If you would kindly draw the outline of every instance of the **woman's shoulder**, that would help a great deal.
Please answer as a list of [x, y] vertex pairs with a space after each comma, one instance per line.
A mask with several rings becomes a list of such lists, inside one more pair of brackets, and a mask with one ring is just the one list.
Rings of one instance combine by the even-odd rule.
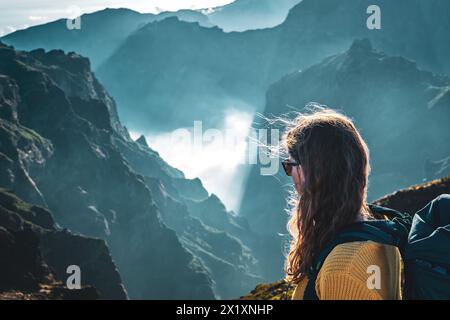
[[[370, 241], [361, 241], [342, 244], [335, 247], [325, 260], [317, 279], [316, 284], [316, 291], [324, 293], [324, 290], [329, 291], [331, 285], [336, 285], [341, 288], [345, 285], [353, 288], [360, 287], [359, 294], [365, 294], [364, 298], [388, 298], [393, 299], [397, 298], [398, 286], [401, 269], [401, 259], [399, 251], [395, 246], [386, 245]], [[383, 286], [383, 290], [367, 290], [367, 281], [373, 272], [378, 272]]]
[[394, 246], [378, 243], [371, 241], [360, 241], [341, 244], [334, 248], [325, 260], [320, 273], [336, 272], [349, 273], [352, 275], [363, 274], [366, 278], [368, 267], [375, 265], [381, 266], [396, 261], [400, 259], [400, 254], [398, 248]]

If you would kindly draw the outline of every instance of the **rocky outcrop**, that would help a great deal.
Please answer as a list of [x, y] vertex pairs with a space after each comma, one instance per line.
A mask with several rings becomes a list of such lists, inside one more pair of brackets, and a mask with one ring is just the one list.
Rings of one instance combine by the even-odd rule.
[[242, 300], [291, 300], [295, 286], [289, 283], [284, 280], [281, 280], [276, 282], [267, 284], [260, 284], [253, 289], [252, 291], [238, 299]]
[[[51, 213], [44, 208], [32, 205], [23, 201], [9, 191], [0, 188], [0, 299], [127, 299], [127, 294], [122, 284], [121, 279], [104, 241], [74, 234], [66, 230], [61, 231], [57, 229]], [[66, 281], [69, 275], [65, 272], [70, 265], [76, 265], [80, 267], [82, 288], [70, 290], [66, 287]]]
[[376, 204], [411, 214], [413, 214], [423, 208], [432, 200], [442, 194], [450, 194], [450, 176], [447, 177], [412, 186], [406, 189], [400, 190], [380, 198], [373, 202]]

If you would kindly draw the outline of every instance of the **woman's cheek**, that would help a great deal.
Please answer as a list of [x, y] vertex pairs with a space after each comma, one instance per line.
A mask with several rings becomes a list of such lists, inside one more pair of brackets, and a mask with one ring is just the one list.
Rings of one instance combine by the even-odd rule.
[[293, 176], [292, 174], [294, 184], [297, 192], [300, 196], [302, 192], [302, 182], [303, 178], [302, 177], [301, 170], [298, 170], [298, 166], [293, 169]]

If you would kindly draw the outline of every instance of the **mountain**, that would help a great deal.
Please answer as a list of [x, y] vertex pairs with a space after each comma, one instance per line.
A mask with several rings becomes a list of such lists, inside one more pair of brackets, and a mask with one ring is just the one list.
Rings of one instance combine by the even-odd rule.
[[[231, 108], [251, 112], [263, 110], [265, 92], [269, 85], [284, 75], [316, 64], [326, 57], [346, 50], [355, 39], [368, 38], [376, 47], [391, 55], [400, 55], [416, 61], [420, 67], [438, 73], [450, 73], [450, 65], [446, 56], [450, 50], [448, 29], [450, 18], [450, 2], [443, 0], [428, 1], [410, 0], [389, 1], [385, 0], [370, 1], [366, 0], [345, 1], [333, 0], [304, 0], [292, 8], [284, 22], [273, 28], [227, 33], [218, 28], [204, 28], [196, 24], [188, 23], [172, 18], [146, 25], [127, 38], [122, 44], [98, 70], [98, 76], [120, 105], [119, 112], [123, 121], [139, 130], [150, 127], [163, 131], [192, 125], [193, 120], [201, 120], [207, 125], [218, 128], [226, 111]], [[366, 25], [368, 5], [379, 5], [382, 11], [382, 30], [369, 30]]]
[[[388, 192], [423, 181], [427, 174], [426, 159], [441, 159], [450, 154], [448, 122], [450, 115], [450, 78], [419, 69], [415, 63], [402, 57], [389, 56], [372, 48], [370, 40], [355, 40], [349, 51], [332, 56], [309, 68], [289, 74], [273, 84], [267, 92], [264, 115], [270, 118], [286, 115], [293, 116], [291, 112], [295, 110], [302, 112], [309, 102], [316, 101], [343, 112], [355, 121], [369, 147], [371, 154], [371, 170], [368, 193], [369, 199], [374, 199]], [[286, 204], [287, 188], [291, 182], [280, 169], [275, 176], [264, 176], [260, 174], [260, 166], [254, 166], [247, 181], [240, 212], [249, 222], [252, 230], [268, 234], [286, 234], [286, 217], [283, 213]], [[274, 270], [280, 270], [281, 266], [276, 266]]]
[[[445, 142], [450, 134], [445, 121], [450, 115], [450, 78], [422, 70], [415, 62], [401, 57], [388, 55], [373, 48], [368, 39], [355, 41], [347, 52], [330, 57], [318, 64], [303, 71], [290, 74], [273, 84], [267, 92], [265, 114], [281, 115], [290, 111], [292, 107], [300, 109], [310, 102], [315, 101], [340, 109], [355, 119], [370, 147], [373, 155], [372, 162], [373, 175], [371, 183], [372, 197], [377, 197], [385, 193], [383, 185], [388, 185], [393, 190], [413, 184], [424, 178], [425, 154], [433, 160], [439, 160], [450, 154]], [[396, 173], [390, 178], [378, 181], [377, 172], [388, 174]], [[420, 149], [420, 153], [412, 160], [410, 155], [415, 153]], [[409, 141], [410, 136], [414, 136], [414, 141]]]
[[163, 131], [191, 125], [194, 120], [203, 120], [204, 126], [220, 124], [228, 110], [232, 108], [253, 112], [256, 104], [263, 103], [260, 94], [261, 88], [267, 79], [261, 74], [270, 66], [265, 64], [272, 54], [263, 43], [272, 37], [272, 31], [262, 32], [226, 33], [217, 27], [203, 28], [197, 24], [183, 22], [174, 17], [158, 22], [150, 23], [129, 36], [123, 44], [97, 71], [99, 78], [108, 90], [112, 92], [120, 107], [119, 113], [124, 121], [138, 130], [143, 130], [150, 127], [154, 130]]
[[[58, 224], [75, 232], [104, 239], [107, 243], [129, 294], [131, 298], [180, 298], [184, 297], [213, 298], [211, 282], [206, 272], [182, 246], [175, 233], [163, 224], [149, 190], [139, 176], [131, 170], [111, 140], [114, 135], [122, 136], [127, 133], [117, 120], [114, 103], [91, 73], [88, 60], [75, 54], [66, 55], [61, 51], [52, 51], [45, 53], [42, 49], [26, 53], [1, 45], [0, 50], [0, 73], [6, 84], [3, 88], [2, 115], [1, 149], [2, 157], [9, 166], [2, 166], [2, 186], [11, 190], [28, 201], [37, 204], [36, 198], [52, 212]], [[203, 289], [193, 289], [193, 282]], [[173, 256], [167, 256], [166, 252], [172, 252]]]
[[[422, 67], [433, 72], [450, 74], [450, 64], [447, 58], [450, 35], [445, 31], [449, 29], [450, 3], [444, 0], [425, 1], [417, 0], [401, 0], [397, 1], [381, 0], [372, 1], [368, 0], [343, 1], [335, 0], [327, 0], [315, 1], [307, 0], [301, 2], [290, 11], [286, 20], [280, 27], [280, 52], [285, 52], [286, 68], [292, 62], [296, 63], [294, 59], [303, 48], [311, 46], [315, 50], [304, 54], [303, 59], [307, 63], [297, 67], [304, 67], [316, 62], [326, 56], [346, 50], [353, 40], [360, 38], [368, 38], [376, 48], [380, 49], [391, 55], [400, 55], [414, 60]], [[380, 8], [381, 16], [381, 30], [371, 30], [367, 28], [366, 23], [368, 17], [367, 8], [372, 5], [376, 5]]]
[[237, 0], [229, 4], [215, 8], [208, 15], [209, 20], [215, 25], [227, 32], [236, 31], [243, 31], [255, 29], [269, 28], [281, 24], [286, 17], [290, 9], [302, 0]]
[[129, 35], [142, 26], [152, 21], [162, 20], [168, 17], [175, 16], [183, 21], [194, 22], [198, 22], [203, 26], [211, 26], [206, 16], [197, 11], [187, 10], [182, 10], [175, 12], [164, 12], [156, 15], [148, 13], [143, 14], [129, 9], [112, 9], [108, 8], [103, 10], [88, 14], [84, 14], [80, 17], [81, 21], [81, 28], [71, 30], [67, 28], [67, 19], [61, 19], [41, 25], [30, 27], [24, 30], [20, 30], [7, 35], [1, 39], [5, 43], [9, 44], [21, 50], [31, 50], [39, 48], [43, 48], [47, 50], [56, 49], [61, 49], [68, 52], [73, 51], [90, 58], [93, 68], [95, 68], [108, 58], [125, 39]]
[[[115, 104], [90, 70], [89, 60], [74, 53], [66, 54], [59, 50], [46, 52], [41, 49], [28, 52], [18, 51], [2, 44], [0, 48], [0, 157], [2, 164], [0, 172], [0, 186], [14, 191], [17, 195], [34, 204], [39, 204], [51, 210], [58, 225], [84, 235], [105, 239], [130, 297], [154, 299], [206, 299], [230, 297], [247, 290], [260, 281], [258, 261], [253, 255], [249, 244], [256, 243], [244, 220], [227, 211], [219, 199], [206, 191], [198, 179], [187, 180], [181, 171], [171, 167], [141, 139], [137, 143], [130, 138], [127, 130], [119, 122]], [[207, 211], [208, 215], [204, 223], [199, 217]]]
[[[418, 0], [375, 0], [340, 1], [336, 0], [303, 0], [291, 9], [284, 22], [273, 28], [240, 32], [225, 32], [218, 28], [205, 28], [196, 23], [189, 23], [173, 17], [161, 21], [145, 20], [147, 16], [125, 10], [106, 10], [86, 17], [86, 29], [67, 31], [63, 21], [54, 24], [63, 27], [62, 35], [49, 37], [51, 27], [45, 25], [28, 29], [7, 36], [2, 40], [25, 50], [38, 47], [61, 49], [82, 53], [91, 59], [101, 81], [117, 101], [122, 121], [137, 131], [147, 131], [150, 127], [155, 131], [165, 131], [192, 125], [193, 120], [201, 120], [213, 127], [220, 127], [225, 113], [231, 108], [251, 112], [263, 110], [265, 91], [269, 85], [284, 75], [317, 63], [326, 57], [346, 50], [356, 38], [369, 38], [375, 47], [391, 55], [400, 55], [416, 61], [420, 67], [438, 73], [450, 73], [450, 65], [446, 57], [449, 50], [450, 3], [445, 0], [424, 1]], [[369, 30], [366, 25], [367, 9], [370, 5], [378, 5], [382, 13], [382, 30]], [[272, 2], [241, 0], [222, 8], [258, 7], [262, 8]], [[89, 19], [95, 20], [95, 31], [88, 29]], [[111, 15], [110, 19], [96, 18]], [[162, 107], [169, 112], [160, 112]], [[279, 8], [284, 6], [277, 1]]]
[[[120, 276], [114, 264], [104, 241], [73, 234], [66, 230], [58, 230], [50, 212], [43, 208], [26, 203], [5, 189], [0, 189], [0, 299], [126, 299], [127, 295], [122, 285]], [[69, 290], [65, 286], [67, 276], [66, 270], [69, 265], [78, 265], [81, 270], [82, 290]]]
[[261, 280], [261, 267], [257, 247], [260, 237], [251, 231], [246, 220], [228, 211], [218, 197], [207, 192], [199, 179], [185, 179], [183, 173], [167, 165], [148, 145], [144, 137], [140, 137], [135, 144], [124, 143], [123, 139], [114, 139], [114, 143], [132, 169], [142, 176], [144, 181], [152, 193], [153, 199], [158, 207], [163, 222], [169, 227], [175, 231], [182, 244], [204, 265], [214, 282], [213, 287], [216, 298], [230, 298], [239, 292], [243, 292]]
[[[413, 214], [421, 209], [438, 196], [442, 194], [450, 194], [450, 176], [444, 178], [438, 179], [397, 191], [391, 194], [382, 197], [373, 202], [374, 204], [394, 209], [405, 213]], [[247, 294], [239, 298], [243, 300], [290, 300], [293, 293], [294, 286], [282, 280], [277, 281], [277, 282], [265, 284], [260, 284]]]

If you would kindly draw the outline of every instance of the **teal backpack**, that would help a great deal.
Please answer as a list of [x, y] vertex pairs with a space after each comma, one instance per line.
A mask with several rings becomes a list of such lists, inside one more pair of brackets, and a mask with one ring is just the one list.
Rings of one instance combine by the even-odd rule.
[[325, 245], [315, 259], [313, 264], [308, 273], [308, 282], [304, 294], [304, 300], [318, 300], [315, 288], [315, 282], [322, 266], [329, 253], [339, 244], [356, 241], [372, 241], [398, 247], [400, 251], [404, 265], [404, 274], [405, 282], [403, 288], [403, 298], [410, 300], [450, 300], [450, 194], [441, 194], [412, 216], [392, 209], [374, 205], [368, 205], [374, 214], [386, 216], [389, 220], [374, 220], [354, 223], [339, 231], [331, 241]]

